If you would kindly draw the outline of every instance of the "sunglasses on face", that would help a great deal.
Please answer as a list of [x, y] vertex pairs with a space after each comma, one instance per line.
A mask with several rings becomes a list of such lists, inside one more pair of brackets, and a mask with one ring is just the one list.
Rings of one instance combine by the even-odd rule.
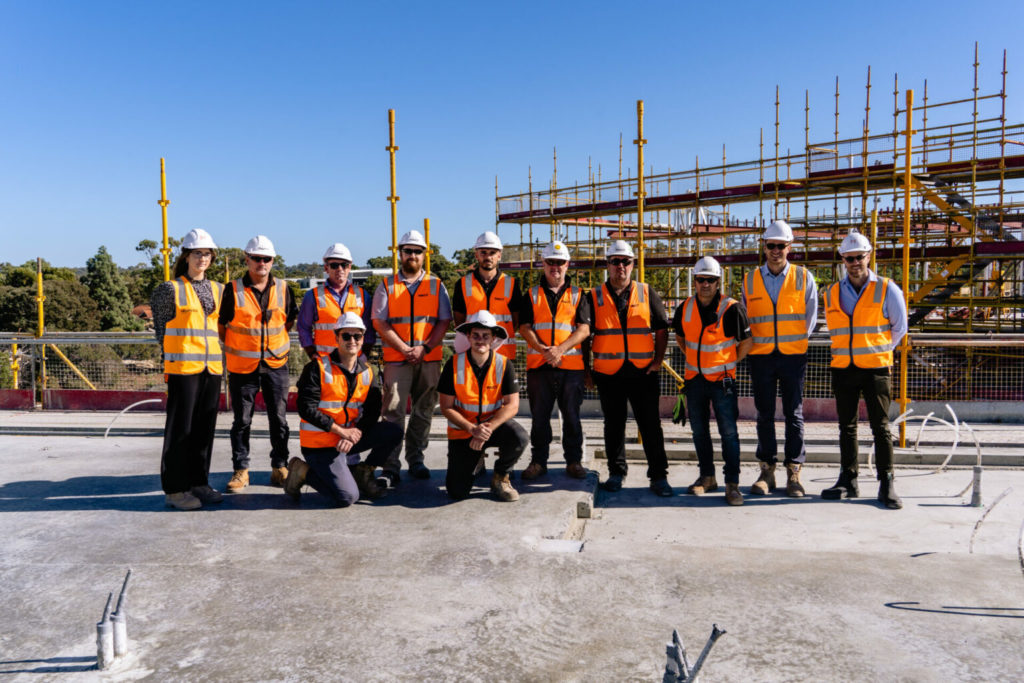
[[789, 244], [783, 243], [765, 243], [765, 249], [773, 251], [778, 250], [784, 250]]
[[361, 341], [364, 337], [363, 333], [358, 332], [354, 333], [343, 332], [339, 335], [343, 341], [347, 342], [355, 340], [356, 341]]
[[632, 259], [626, 258], [613, 258], [608, 260], [608, 264], [614, 267], [623, 267], [628, 266], [632, 264]]
[[414, 249], [402, 248], [401, 251], [403, 255], [412, 256], [418, 256], [423, 254], [425, 252], [421, 249]]
[[844, 260], [848, 263], [853, 263], [863, 261], [866, 255], [862, 254], [856, 255], [844, 256]]
[[329, 262], [326, 264], [329, 269], [335, 270], [333, 269], [347, 269], [351, 267], [351, 263], [345, 262]]
[[250, 255], [249, 257], [253, 262], [262, 263], [268, 263], [273, 261], [273, 257], [267, 256]]
[[547, 259], [543, 261], [546, 266], [559, 267], [564, 265], [568, 265], [566, 261]]
[[703, 284], [707, 284], [717, 282], [718, 278], [712, 277], [704, 277], [698, 276], [693, 279], [698, 283]]

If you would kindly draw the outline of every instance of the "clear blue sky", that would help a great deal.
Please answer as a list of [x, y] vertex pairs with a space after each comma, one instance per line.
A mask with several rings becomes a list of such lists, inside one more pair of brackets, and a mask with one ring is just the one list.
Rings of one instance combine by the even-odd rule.
[[525, 191], [528, 165], [540, 186], [550, 180], [552, 147], [558, 146], [560, 184], [586, 179], [588, 155], [610, 176], [617, 168], [619, 132], [633, 140], [636, 99], [645, 99], [647, 158], [656, 170], [691, 168], [696, 155], [714, 164], [725, 142], [731, 160], [756, 158], [759, 127], [772, 134], [775, 84], [781, 86], [783, 147], [803, 148], [803, 90], [810, 89], [813, 138], [831, 138], [834, 79], [840, 77], [841, 137], [857, 135], [863, 111], [866, 67], [872, 65], [874, 111], [890, 113], [894, 72], [902, 87], [919, 88], [926, 77], [931, 98], [969, 95], [974, 40], [980, 41], [983, 90], [998, 90], [1002, 50], [1009, 49], [1009, 121], [1024, 122], [1024, 48], [1019, 48], [1024, 5], [1020, 0], [968, 3], [680, 2], [435, 3], [46, 1], [0, 1], [0, 260], [18, 263], [40, 255], [57, 265], [80, 266], [103, 243], [121, 266], [141, 261], [133, 247], [143, 238], [160, 239], [158, 158], [167, 157], [171, 235], [202, 226], [223, 246], [242, 246], [254, 233], [268, 234], [289, 263], [318, 260], [328, 242], [348, 243], [357, 262], [385, 253], [389, 242], [387, 108], [397, 110], [399, 229], [419, 228], [429, 216], [434, 240], [448, 255], [493, 225], [495, 175], [502, 194]]

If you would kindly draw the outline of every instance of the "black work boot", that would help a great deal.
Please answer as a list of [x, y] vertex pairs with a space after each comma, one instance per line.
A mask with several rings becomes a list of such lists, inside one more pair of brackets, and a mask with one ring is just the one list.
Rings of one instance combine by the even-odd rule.
[[843, 469], [840, 474], [836, 484], [831, 487], [822, 490], [821, 497], [827, 500], [837, 500], [843, 498], [855, 498], [859, 496], [859, 490], [856, 471]]
[[894, 484], [894, 476], [892, 472], [879, 474], [879, 481], [878, 500], [888, 509], [902, 509], [902, 502], [895, 491]]

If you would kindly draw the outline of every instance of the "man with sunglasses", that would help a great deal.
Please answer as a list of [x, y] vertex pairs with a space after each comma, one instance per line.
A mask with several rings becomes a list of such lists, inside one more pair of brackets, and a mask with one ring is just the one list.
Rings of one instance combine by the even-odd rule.
[[219, 334], [223, 343], [229, 377], [228, 386], [234, 417], [230, 433], [234, 474], [225, 488], [230, 492], [239, 492], [249, 485], [250, 430], [257, 392], [262, 392], [269, 423], [271, 447], [271, 486], [284, 486], [287, 473], [289, 429], [286, 418], [286, 406], [290, 381], [287, 364], [290, 347], [289, 332], [298, 317], [295, 300], [285, 281], [275, 279], [271, 272], [276, 254], [273, 244], [266, 236], [258, 235], [248, 241], [244, 251], [248, 272], [226, 289], [219, 316]]
[[567, 277], [570, 255], [566, 245], [560, 241], [553, 241], [542, 250], [543, 275], [539, 284], [531, 288], [528, 299], [523, 302], [519, 317], [519, 332], [528, 345], [527, 364], [527, 391], [532, 419], [530, 436], [531, 446], [531, 462], [520, 476], [526, 481], [546, 474], [550, 444], [552, 440], [551, 415], [555, 403], [559, 406], [562, 424], [562, 447], [568, 477], [583, 479], [587, 473], [582, 465], [583, 439], [580, 411], [584, 395], [584, 375], [581, 342], [589, 337], [592, 320], [589, 297], [579, 288], [571, 284]]
[[[502, 244], [497, 234], [491, 231], [487, 231], [478, 236], [474, 245], [475, 268], [460, 279], [452, 300], [452, 311], [456, 328], [466, 321], [467, 317], [481, 310], [489, 310], [506, 332], [505, 340], [498, 349], [499, 353], [514, 360], [516, 355], [515, 332], [518, 327], [518, 312], [521, 306], [522, 295], [516, 278], [498, 270], [502, 252]], [[460, 334], [456, 339], [455, 352], [467, 350], [468, 344]]]
[[307, 292], [303, 298], [298, 315], [297, 326], [299, 342], [310, 359], [331, 353], [336, 347], [334, 325], [344, 312], [353, 311], [362, 318], [367, 329], [362, 346], [364, 353], [376, 343], [376, 333], [372, 331], [369, 294], [349, 279], [353, 262], [349, 249], [343, 243], [333, 243], [325, 252], [323, 258], [326, 280]]
[[860, 396], [864, 397], [874, 441], [879, 503], [889, 509], [900, 509], [903, 503], [894, 490], [893, 447], [888, 415], [891, 401], [891, 371], [894, 361], [893, 350], [908, 331], [907, 310], [901, 290], [891, 279], [880, 277], [870, 270], [868, 257], [873, 245], [861, 234], [852, 228], [839, 247], [846, 271], [846, 277], [824, 289], [826, 320], [830, 336], [832, 384], [839, 424], [841, 471], [836, 484], [822, 491], [822, 499], [856, 498], [860, 493], [857, 481], [859, 465], [857, 427]]
[[[401, 265], [398, 273], [387, 278], [378, 287], [373, 298], [372, 321], [383, 343], [384, 419], [404, 428], [407, 402], [411, 395], [412, 407], [405, 435], [405, 455], [410, 475], [417, 479], [429, 479], [430, 472], [423, 462], [434, 408], [437, 404], [437, 383], [440, 376], [443, 340], [452, 318], [451, 303], [445, 286], [439, 279], [426, 273], [423, 267], [427, 245], [421, 232], [411, 230], [402, 236], [398, 244]], [[399, 481], [401, 443], [393, 449], [384, 465], [381, 481], [394, 488]]]
[[740, 448], [737, 425], [738, 405], [735, 377], [737, 365], [747, 354], [753, 343], [747, 316], [742, 304], [720, 292], [722, 269], [717, 260], [707, 255], [697, 261], [692, 271], [697, 296], [692, 296], [676, 309], [672, 323], [677, 343], [685, 353], [684, 373], [687, 411], [699, 465], [699, 477], [688, 488], [689, 494], [700, 495], [717, 490], [710, 428], [710, 408], [713, 407], [718, 430], [722, 444], [723, 472], [725, 480], [725, 502], [730, 505], [742, 505], [743, 499], [739, 490]]
[[584, 367], [593, 369], [584, 379], [588, 386], [596, 385], [604, 418], [604, 433], [609, 475], [601, 487], [608, 492], [620, 491], [627, 472], [625, 449], [625, 430], [628, 405], [632, 406], [648, 465], [647, 472], [651, 491], [659, 496], [668, 497], [675, 495], [667, 480], [668, 466], [659, 414], [659, 372], [667, 346], [669, 321], [658, 293], [647, 284], [631, 281], [635, 255], [632, 248], [626, 241], [616, 240], [606, 250], [608, 280], [590, 292], [593, 315], [592, 341], [590, 347], [584, 346]]
[[760, 475], [750, 489], [752, 495], [765, 495], [775, 490], [778, 447], [775, 429], [776, 396], [781, 394], [783, 413], [785, 417], [785, 442], [786, 496], [801, 497], [806, 493], [800, 481], [800, 473], [805, 457], [802, 394], [807, 363], [808, 339], [817, 322], [817, 291], [813, 277], [807, 269], [787, 261], [794, 233], [786, 221], [776, 220], [762, 234], [765, 264], [747, 273], [743, 281], [743, 302], [749, 319], [753, 342], [748, 357], [757, 421], [758, 442], [756, 456], [760, 463]]

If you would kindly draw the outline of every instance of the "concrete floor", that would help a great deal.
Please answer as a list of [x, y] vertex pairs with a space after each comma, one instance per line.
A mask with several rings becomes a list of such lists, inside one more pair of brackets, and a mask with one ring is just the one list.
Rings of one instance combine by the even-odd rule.
[[[660, 499], [647, 492], [643, 464], [634, 463], [622, 493], [597, 493], [592, 519], [575, 521], [577, 506], [592, 500], [601, 463], [585, 482], [566, 480], [559, 460], [545, 479], [514, 483], [523, 495], [519, 503], [499, 504], [482, 488], [468, 500], [449, 505], [443, 493], [444, 444], [433, 444], [427, 456], [433, 479], [409, 483], [380, 502], [330, 510], [309, 489], [298, 506], [269, 485], [267, 439], [254, 439], [254, 486], [217, 506], [191, 513], [167, 511], [159, 487], [159, 438], [0, 435], [0, 518], [4, 532], [0, 540], [0, 673], [7, 680], [407, 680], [660, 681], [666, 643], [676, 627], [694, 660], [715, 622], [726, 631], [704, 667], [704, 681], [795, 680], [1017, 681], [1024, 670], [1024, 581], [1017, 549], [1024, 512], [1024, 470], [987, 468], [983, 481], [985, 506], [1010, 489], [976, 529], [986, 508], [971, 508], [959, 493], [971, 480], [970, 470], [899, 469], [897, 485], [906, 507], [900, 512], [878, 508], [873, 481], [862, 481], [863, 500], [831, 502], [816, 497], [837, 475], [834, 465], [805, 468], [809, 498], [795, 500], [773, 495], [730, 509], [718, 494]], [[95, 627], [108, 592], [117, 588], [128, 566], [134, 570], [129, 599], [131, 654], [108, 672], [95, 671]], [[216, 440], [212, 484], [222, 488], [231, 472], [228, 439]], [[697, 475], [694, 463], [677, 463], [669, 477], [679, 491]], [[75, 416], [75, 421], [106, 426], [111, 415]], [[743, 491], [757, 475], [754, 465], [743, 465]]]

